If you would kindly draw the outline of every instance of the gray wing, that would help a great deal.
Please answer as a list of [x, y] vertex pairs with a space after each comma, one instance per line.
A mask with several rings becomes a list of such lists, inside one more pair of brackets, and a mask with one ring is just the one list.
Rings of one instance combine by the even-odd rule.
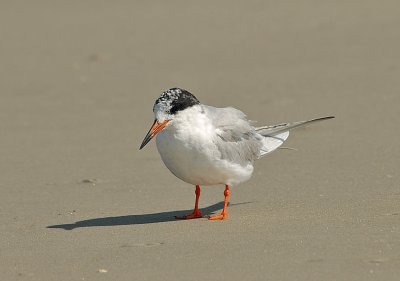
[[254, 129], [258, 132], [258, 133], [262, 135], [267, 137], [271, 136], [271, 137], [290, 130], [294, 128], [306, 125], [312, 123], [325, 120], [334, 118], [334, 116], [327, 116], [329, 117], [325, 117], [308, 120], [289, 123], [284, 123], [276, 125], [260, 127]]
[[255, 129], [255, 131], [264, 137], [264, 144], [261, 150], [261, 157], [273, 151], [283, 144], [284, 141], [288, 138], [289, 134], [289, 130], [312, 123], [329, 119], [334, 118], [332, 115], [327, 117], [318, 118], [305, 121], [294, 122], [290, 123], [284, 123], [276, 125], [260, 127]]
[[216, 132], [215, 136], [213, 140], [217, 147], [221, 155], [221, 158], [242, 165], [246, 165], [253, 162], [260, 157], [260, 152], [263, 145], [263, 137], [256, 132], [247, 119], [244, 113], [236, 109], [228, 107], [229, 108], [216, 108], [209, 106], [205, 106], [207, 113], [211, 120]]

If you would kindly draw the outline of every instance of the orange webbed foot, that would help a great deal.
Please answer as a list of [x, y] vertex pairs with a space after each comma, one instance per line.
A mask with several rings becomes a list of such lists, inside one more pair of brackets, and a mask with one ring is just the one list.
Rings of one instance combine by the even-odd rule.
[[193, 212], [190, 214], [182, 216], [175, 216], [176, 219], [191, 219], [202, 218], [202, 214], [199, 210], [198, 206], [200, 194], [201, 190], [199, 185], [196, 185], [196, 189], [195, 191], [196, 197], [195, 206]]
[[227, 214], [222, 214], [218, 215], [208, 216], [208, 220], [223, 220], [227, 219]]
[[230, 190], [228, 185], [227, 184], [224, 193], [225, 198], [224, 201], [224, 206], [222, 211], [220, 215], [208, 216], [208, 220], [223, 220], [227, 219], [228, 215], [227, 212], [227, 208], [229, 203], [228, 199], [229, 201]]
[[190, 214], [182, 216], [175, 216], [176, 219], [191, 219], [202, 218], [202, 214], [199, 210], [195, 211], [197, 210], [194, 211]]

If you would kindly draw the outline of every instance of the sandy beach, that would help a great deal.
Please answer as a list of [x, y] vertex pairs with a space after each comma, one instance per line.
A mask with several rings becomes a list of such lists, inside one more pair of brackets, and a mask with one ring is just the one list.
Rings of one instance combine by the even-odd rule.
[[[240, 3], [228, 1], [1, 1], [0, 6], [0, 234], [0, 280], [7, 280], [301, 280], [399, 280], [400, 272], [400, 35], [400, 5], [398, 1], [244, 1]], [[284, 146], [296, 149], [282, 149], [258, 161], [251, 180], [232, 189], [228, 221], [195, 220], [177, 221], [173, 217], [191, 211], [194, 201], [194, 187], [174, 177], [163, 164], [153, 141], [139, 152], [139, 146], [153, 120], [152, 105], [161, 92], [175, 86], [189, 90], [203, 103], [220, 107], [233, 106], [243, 111], [260, 126], [332, 115], [335, 119], [294, 130]], [[204, 214], [219, 213], [223, 204], [223, 185], [202, 188], [200, 206]]]

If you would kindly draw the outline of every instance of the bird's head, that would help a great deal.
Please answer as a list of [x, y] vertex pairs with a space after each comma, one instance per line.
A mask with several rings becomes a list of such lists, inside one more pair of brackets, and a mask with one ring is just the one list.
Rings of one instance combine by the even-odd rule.
[[176, 114], [183, 110], [192, 106], [200, 103], [196, 97], [189, 92], [183, 89], [179, 88], [171, 88], [161, 94], [159, 98], [154, 102], [153, 110], [155, 117], [154, 122], [149, 131], [145, 137], [140, 147], [141, 150], [154, 136], [165, 128], [174, 118]]

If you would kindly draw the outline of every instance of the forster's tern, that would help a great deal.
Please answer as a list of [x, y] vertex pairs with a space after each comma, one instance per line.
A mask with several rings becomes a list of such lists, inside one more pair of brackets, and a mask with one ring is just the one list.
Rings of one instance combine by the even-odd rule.
[[244, 113], [232, 107], [218, 108], [201, 104], [196, 97], [184, 89], [172, 88], [162, 93], [155, 103], [153, 109], [155, 120], [140, 146], [141, 150], [155, 135], [158, 150], [165, 165], [175, 176], [186, 182], [197, 186], [195, 191], [196, 197], [194, 211], [186, 216], [177, 216], [178, 219], [186, 219], [201, 218], [202, 215], [198, 207], [201, 185], [214, 185], [221, 184], [225, 185], [224, 199], [224, 206], [221, 214], [208, 217], [212, 220], [221, 220], [227, 218], [227, 208], [230, 191], [229, 187], [247, 181], [252, 175], [254, 161], [259, 158], [268, 154], [278, 148], [288, 138], [290, 129], [314, 122], [334, 118], [332, 116], [297, 122], [260, 127], [253, 127]]

